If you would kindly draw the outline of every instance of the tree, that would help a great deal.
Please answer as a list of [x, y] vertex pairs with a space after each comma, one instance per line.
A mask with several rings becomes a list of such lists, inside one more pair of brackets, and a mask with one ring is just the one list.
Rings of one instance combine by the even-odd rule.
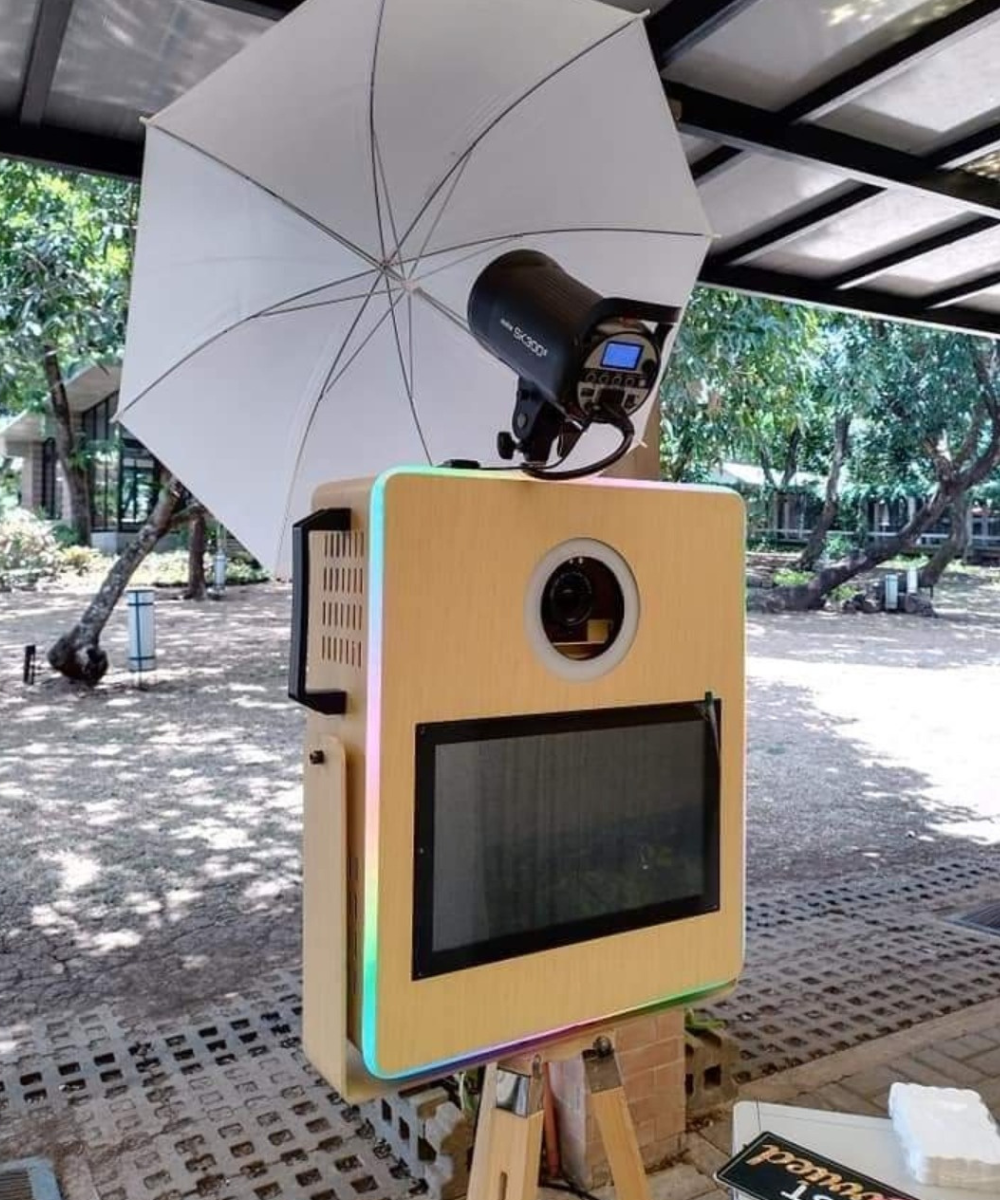
[[[1000, 354], [994, 342], [912, 326], [875, 323], [866, 344], [867, 361], [854, 360], [872, 388], [859, 429], [857, 463], [870, 481], [887, 488], [903, 479], [910, 495], [919, 487], [924, 497], [902, 529], [890, 537], [878, 539], [840, 561], [821, 568], [809, 583], [789, 590], [785, 601], [797, 608], [821, 608], [828, 593], [845, 582], [914, 547], [921, 535], [934, 526], [949, 509], [960, 514], [970, 493], [989, 479], [1000, 463]], [[855, 355], [860, 355], [861, 341], [855, 345]], [[943, 554], [938, 566], [947, 565]]]
[[205, 600], [207, 593], [204, 562], [207, 541], [206, 516], [202, 508], [197, 505], [189, 520], [188, 569], [188, 580], [184, 598], [199, 601]]
[[968, 518], [971, 505], [970, 497], [967, 492], [955, 498], [949, 508], [950, 526], [948, 537], [940, 544], [928, 562], [921, 570], [919, 580], [921, 586], [930, 588], [936, 585], [947, 568], [956, 558], [963, 558], [968, 548], [969, 536]]
[[785, 490], [796, 473], [816, 452], [815, 439], [820, 428], [811, 404], [816, 372], [820, 365], [828, 313], [725, 291], [697, 288], [691, 298], [661, 389], [663, 420], [661, 455], [664, 477], [678, 481], [700, 479], [727, 458], [749, 459], [759, 465], [769, 490]]
[[162, 483], [156, 504], [134, 541], [129, 544], [111, 566], [97, 593], [78, 622], [49, 649], [47, 657], [51, 666], [72, 680], [94, 687], [102, 679], [109, 666], [107, 655], [100, 645], [100, 637], [113, 610], [137, 567], [166, 533], [189, 520], [192, 514], [189, 508], [180, 508], [184, 492], [176, 477], [167, 474]]
[[126, 182], [39, 168], [26, 163], [0, 159], [0, 355], [0, 413], [15, 413], [41, 404], [52, 420], [57, 453], [69, 493], [71, 522], [77, 542], [89, 543], [91, 507], [87, 447], [73, 425], [64, 380], [83, 364], [120, 358], [124, 341], [125, 310], [137, 189]]

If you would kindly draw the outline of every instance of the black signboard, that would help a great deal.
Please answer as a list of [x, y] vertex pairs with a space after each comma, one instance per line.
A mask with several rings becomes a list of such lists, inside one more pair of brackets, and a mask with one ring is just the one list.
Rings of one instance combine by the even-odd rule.
[[769, 1132], [764, 1132], [717, 1172], [716, 1179], [723, 1184], [757, 1200], [916, 1200], [911, 1194], [875, 1180], [855, 1170]]

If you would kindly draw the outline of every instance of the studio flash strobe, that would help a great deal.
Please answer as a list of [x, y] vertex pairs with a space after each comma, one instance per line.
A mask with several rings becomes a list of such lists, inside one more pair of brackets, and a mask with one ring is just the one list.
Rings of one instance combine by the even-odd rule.
[[[537, 251], [517, 250], [497, 258], [481, 272], [470, 292], [467, 314], [470, 330], [484, 347], [519, 375], [512, 430], [498, 434], [498, 453], [508, 461], [521, 454], [523, 471], [544, 478], [573, 478], [602, 471], [627, 453], [635, 436], [631, 416], [644, 405], [659, 382], [665, 341], [679, 318], [679, 308], [619, 298], [604, 298], [566, 272], [551, 258]], [[582, 467], [558, 470], [591, 424], [612, 425], [622, 437], [614, 451], [601, 460]], [[556, 460], [548, 462], [555, 444]]]

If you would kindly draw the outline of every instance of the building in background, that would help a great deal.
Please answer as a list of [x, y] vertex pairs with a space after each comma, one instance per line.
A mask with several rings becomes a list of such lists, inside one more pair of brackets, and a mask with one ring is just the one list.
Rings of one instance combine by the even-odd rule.
[[[90, 457], [93, 546], [107, 552], [116, 553], [140, 527], [157, 499], [161, 467], [146, 448], [113, 420], [117, 409], [120, 374], [119, 365], [97, 365], [82, 370], [66, 383], [67, 401]], [[50, 419], [45, 413], [23, 412], [0, 429], [0, 454], [20, 461], [20, 505], [54, 522], [62, 519], [69, 511], [66, 484], [59, 464]]]

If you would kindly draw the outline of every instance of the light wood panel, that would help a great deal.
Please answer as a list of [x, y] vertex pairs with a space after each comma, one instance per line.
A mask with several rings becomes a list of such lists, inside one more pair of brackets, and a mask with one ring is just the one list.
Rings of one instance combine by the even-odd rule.
[[[343, 664], [320, 667], [314, 686], [346, 686], [350, 694], [347, 718], [311, 718], [310, 730], [327, 730], [342, 738], [347, 755], [349, 857], [358, 928], [366, 921], [378, 947], [377, 971], [369, 981], [375, 1018], [364, 1054], [368, 1069], [390, 1077], [466, 1056], [495, 1057], [491, 1049], [616, 1016], [734, 980], [741, 966], [743, 917], [743, 509], [738, 497], [724, 491], [605, 481], [559, 484], [457, 472], [395, 473], [383, 482], [384, 545], [381, 646], [371, 645], [371, 574], [364, 584], [363, 679], [346, 677]], [[723, 701], [721, 903], [720, 912], [418, 981], [411, 979], [413, 877], [414, 727], [420, 722], [699, 700], [708, 690]], [[552, 546], [574, 537], [594, 538], [615, 548], [630, 564], [640, 590], [641, 614], [635, 643], [619, 667], [593, 682], [568, 681], [552, 674], [532, 652], [524, 634], [523, 595], [532, 569]], [[357, 527], [371, 536], [371, 483], [321, 488], [316, 507], [352, 507]], [[379, 795], [364, 795], [366, 744], [378, 748]], [[365, 872], [377, 871], [377, 917], [361, 903]], [[361, 939], [347, 949], [353, 993], [361, 974]], [[350, 1004], [348, 1026], [353, 1042], [363, 1043], [359, 1006]], [[365, 830], [377, 814], [379, 842], [365, 862]], [[369, 697], [380, 693], [379, 711], [365, 712]]]

